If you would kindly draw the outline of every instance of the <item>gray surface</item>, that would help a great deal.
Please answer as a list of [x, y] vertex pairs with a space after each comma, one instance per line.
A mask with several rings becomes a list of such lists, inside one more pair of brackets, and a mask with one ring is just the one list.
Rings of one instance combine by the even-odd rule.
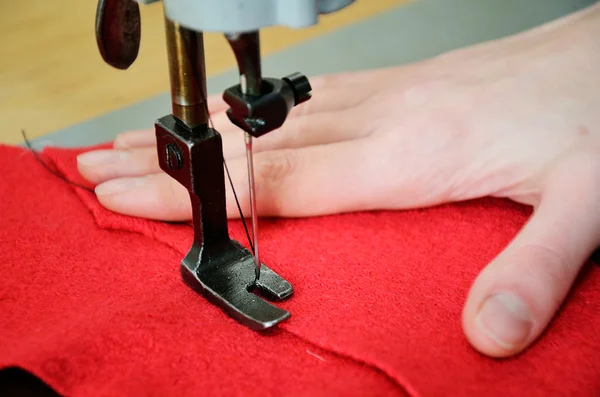
[[275, 25], [279, 25], [297, 28], [310, 26], [318, 23], [320, 10], [333, 12], [349, 5], [355, 0], [251, 0], [251, 4], [246, 0], [162, 0], [165, 13], [168, 18], [191, 30], [213, 32], [230, 33], [256, 30]]
[[[264, 59], [264, 75], [278, 77], [297, 71], [310, 75], [324, 74], [389, 66], [412, 62], [437, 55], [452, 49], [513, 34], [567, 14], [595, 2], [591, 0], [419, 0], [409, 4], [275, 54]], [[151, 128], [155, 119], [170, 112], [169, 94], [165, 93], [156, 97], [42, 137], [33, 142], [36, 149], [45, 146], [87, 146], [112, 140], [118, 133], [132, 129]], [[208, 93], [217, 93], [238, 81], [235, 69], [208, 80]]]

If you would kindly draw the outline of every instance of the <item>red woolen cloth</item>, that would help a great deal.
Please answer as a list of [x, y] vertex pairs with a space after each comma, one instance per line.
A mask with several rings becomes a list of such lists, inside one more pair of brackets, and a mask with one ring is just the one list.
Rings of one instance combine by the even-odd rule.
[[[44, 169], [27, 150], [0, 146], [0, 246], [0, 367], [17, 366], [34, 373], [59, 392], [71, 396], [186, 396], [209, 395], [280, 396], [356, 395], [467, 396], [591, 396], [600, 394], [600, 269], [592, 267], [585, 272], [547, 333], [531, 349], [513, 359], [495, 360], [480, 355], [469, 346], [461, 329], [461, 311], [469, 288], [479, 271], [505, 247], [531, 215], [530, 209], [507, 201], [487, 199], [415, 211], [355, 213], [306, 219], [261, 220], [262, 260], [292, 283], [296, 294], [280, 306], [291, 311], [293, 317], [271, 333], [258, 334], [240, 325], [184, 285], [179, 276], [179, 262], [193, 241], [191, 228], [114, 214], [100, 206], [93, 194], [64, 182]], [[72, 180], [83, 183], [76, 170], [76, 150], [48, 149], [42, 157], [50, 166]], [[240, 221], [231, 221], [231, 235], [243, 244], [246, 240]]]

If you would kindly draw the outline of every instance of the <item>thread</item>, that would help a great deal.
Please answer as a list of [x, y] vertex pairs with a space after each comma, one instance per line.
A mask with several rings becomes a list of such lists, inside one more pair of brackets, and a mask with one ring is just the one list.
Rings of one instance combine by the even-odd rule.
[[[254, 247], [241, 207], [230, 173], [224, 155], [223, 157], [223, 163], [234, 197], [240, 216], [251, 251], [254, 255]], [[208, 102], [207, 98], [204, 94], [203, 90], [200, 91], [202, 98], [208, 118], [210, 128], [214, 129], [214, 124], [212, 120], [211, 114], [208, 108]]]
[[[43, 166], [46, 170], [61, 180], [68, 184], [78, 187], [87, 191], [91, 193], [95, 194], [94, 190], [90, 188], [77, 183], [65, 177], [58, 172], [52, 169], [46, 162], [42, 160], [37, 152], [33, 148], [30, 141], [27, 136], [25, 131], [23, 129], [21, 132], [25, 143], [28, 149], [33, 155], [39, 164]], [[192, 228], [194, 227], [189, 223], [185, 222], [163, 221], [166, 223], [176, 225], [183, 225]]]
[[55, 176], [68, 184], [78, 187], [94, 194], [94, 190], [90, 188], [77, 183], [65, 177], [58, 172], [52, 169], [46, 162], [42, 160], [38, 154], [33, 148], [28, 138], [24, 129], [21, 130], [24, 141], [26, 145], [29, 150], [40, 164], [49, 172]]

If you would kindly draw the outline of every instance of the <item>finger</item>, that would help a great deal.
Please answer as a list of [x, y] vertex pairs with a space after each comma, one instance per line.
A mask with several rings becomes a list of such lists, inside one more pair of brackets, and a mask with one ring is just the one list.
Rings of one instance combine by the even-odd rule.
[[[365, 209], [373, 205], [373, 199], [378, 193], [371, 176], [376, 156], [369, 154], [371, 144], [367, 142], [353, 141], [321, 146], [314, 146], [300, 149], [264, 152], [256, 155], [254, 161], [258, 215], [264, 216], [306, 216]], [[142, 177], [115, 179], [97, 186], [96, 193], [99, 200], [105, 207], [115, 212], [146, 218], [173, 221], [189, 220], [192, 216], [188, 191], [166, 174], [150, 174]], [[245, 158], [237, 158], [227, 163], [244, 215], [249, 215], [249, 199]], [[228, 218], [239, 217], [237, 206], [228, 182], [226, 182]]]
[[[288, 126], [296, 121], [296, 117], [301, 119], [296, 123], [304, 126], [313, 125], [305, 132], [313, 132], [322, 120], [328, 125], [335, 121], [344, 123], [343, 115], [338, 111], [351, 109], [361, 103], [372, 90], [368, 89], [357, 92], [350, 89], [343, 89], [339, 90], [325, 90], [325, 92], [315, 94], [310, 100], [292, 109], [282, 128], [294, 130], [297, 126]], [[231, 135], [230, 139], [226, 138], [225, 149], [226, 156], [238, 155], [244, 147], [243, 131], [232, 123], [225, 112], [221, 111], [211, 115], [211, 121], [215, 129], [225, 137]], [[115, 149], [127, 149], [156, 146], [156, 139], [154, 129], [131, 131], [118, 135], [112, 144]], [[272, 136], [277, 135], [275, 130], [260, 139], [268, 137], [270, 141]], [[312, 115], [319, 115], [311, 122], [307, 121], [306, 117]], [[358, 130], [357, 129], [353, 128], [347, 130], [348, 135]], [[317, 141], [321, 142], [321, 137], [317, 137]], [[273, 146], [267, 143], [268, 148]]]
[[[377, 86], [365, 84], [367, 85], [347, 84], [326, 86], [315, 89], [313, 87], [312, 97], [307, 101], [293, 108], [286, 119], [286, 123], [295, 118], [305, 116], [317, 114], [334, 113], [340, 111], [348, 110], [355, 107], [363, 102], [375, 92], [379, 89]], [[221, 133], [225, 134], [232, 131], [238, 131], [238, 127], [232, 124], [225, 112], [211, 114], [211, 120], [214, 124], [214, 128]]]
[[100, 203], [110, 211], [132, 216], [164, 221], [185, 221], [192, 218], [189, 193], [184, 187], [168, 175], [164, 173], [156, 173], [135, 177], [126, 177], [109, 180], [95, 187], [95, 192]]
[[392, 67], [389, 67], [372, 70], [349, 71], [330, 74], [326, 74], [309, 78], [313, 90], [329, 87], [333, 87], [355, 85], [369, 85], [380, 84], [383, 82], [389, 82], [386, 78], [391, 78], [398, 73], [398, 69], [397, 65]]
[[551, 174], [539, 205], [531, 219], [508, 247], [479, 275], [470, 292], [463, 313], [463, 328], [470, 343], [483, 354], [495, 357], [506, 357], [519, 353], [533, 343], [547, 327], [561, 306], [580, 270], [600, 241], [600, 193], [596, 183], [600, 175], [598, 161], [589, 156], [578, 156], [567, 160]]
[[[342, 113], [336, 114], [331, 113], [318, 115], [299, 117], [288, 120], [280, 130], [273, 131], [260, 138], [254, 140], [253, 149], [256, 154], [264, 151], [297, 148], [314, 145], [326, 144], [363, 137], [370, 133], [369, 128], [357, 129], [352, 118]], [[95, 184], [102, 183], [111, 179], [139, 176], [161, 172], [158, 160], [156, 146], [143, 146], [138, 148], [89, 151], [77, 157], [79, 173], [87, 180]], [[245, 155], [246, 146], [242, 129], [222, 134], [224, 155], [227, 160]]]
[[[267, 134], [253, 140], [253, 150], [257, 153], [266, 151], [301, 148], [316, 145], [321, 145], [362, 138], [369, 135], [372, 131], [370, 127], [357, 128], [358, 124], [354, 115], [347, 111], [333, 112], [300, 116], [288, 119], [282, 127]], [[244, 131], [234, 126], [223, 133], [223, 150], [227, 159], [245, 155], [245, 148]]]
[[146, 129], [142, 130], [129, 131], [118, 135], [113, 142], [113, 147], [116, 149], [126, 149], [144, 147], [150, 147], [156, 145], [155, 129]]
[[[339, 111], [354, 108], [379, 89], [381, 84], [374, 84], [392, 73], [392, 68], [373, 71], [359, 72], [353, 72], [331, 75], [319, 76], [310, 81], [313, 89], [311, 99], [293, 108], [288, 116], [287, 122], [296, 117]], [[225, 134], [230, 132], [239, 135], [239, 128], [231, 123], [225, 112], [229, 107], [221, 96], [215, 95], [209, 98], [209, 104], [211, 119], [215, 129], [221, 133]], [[152, 146], [156, 144], [154, 129], [146, 129], [127, 132], [119, 135], [114, 141], [113, 146], [119, 149], [123, 149], [147, 146]]]
[[[130, 131], [120, 134], [116, 137], [113, 143], [114, 148], [122, 149], [149, 146], [155, 146], [156, 144], [155, 132], [153, 128], [147, 129]], [[209, 114], [216, 114], [224, 111], [229, 107], [225, 102], [220, 94], [208, 96]]]
[[380, 89], [379, 85], [364, 83], [354, 83], [350, 80], [345, 84], [332, 84], [328, 86], [313, 88], [311, 98], [307, 101], [293, 108], [288, 117], [293, 118], [293, 117], [302, 116], [347, 110], [355, 107], [362, 103]]
[[79, 173], [88, 181], [94, 184], [99, 184], [111, 179], [137, 176], [160, 172], [156, 147], [149, 146], [135, 149], [123, 150], [111, 150], [111, 149], [91, 151], [82, 154], [77, 157], [77, 164]]

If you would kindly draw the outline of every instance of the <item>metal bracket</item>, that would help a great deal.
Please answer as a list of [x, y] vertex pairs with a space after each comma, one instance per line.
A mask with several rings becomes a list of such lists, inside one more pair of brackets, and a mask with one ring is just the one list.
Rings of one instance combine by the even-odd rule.
[[238, 242], [229, 238], [227, 221], [222, 142], [221, 135], [215, 130], [204, 125], [192, 128], [182, 123], [171, 114], [158, 120], [155, 124], [159, 163], [163, 170], [189, 190], [193, 210], [194, 236], [192, 247], [181, 263], [180, 270], [185, 283], [236, 320], [254, 330], [265, 330], [290, 317], [290, 313], [271, 304], [254, 293], [262, 292], [266, 298], [278, 301], [288, 298], [294, 293], [290, 283], [262, 264], [260, 279], [255, 283], [255, 269], [252, 253]]

